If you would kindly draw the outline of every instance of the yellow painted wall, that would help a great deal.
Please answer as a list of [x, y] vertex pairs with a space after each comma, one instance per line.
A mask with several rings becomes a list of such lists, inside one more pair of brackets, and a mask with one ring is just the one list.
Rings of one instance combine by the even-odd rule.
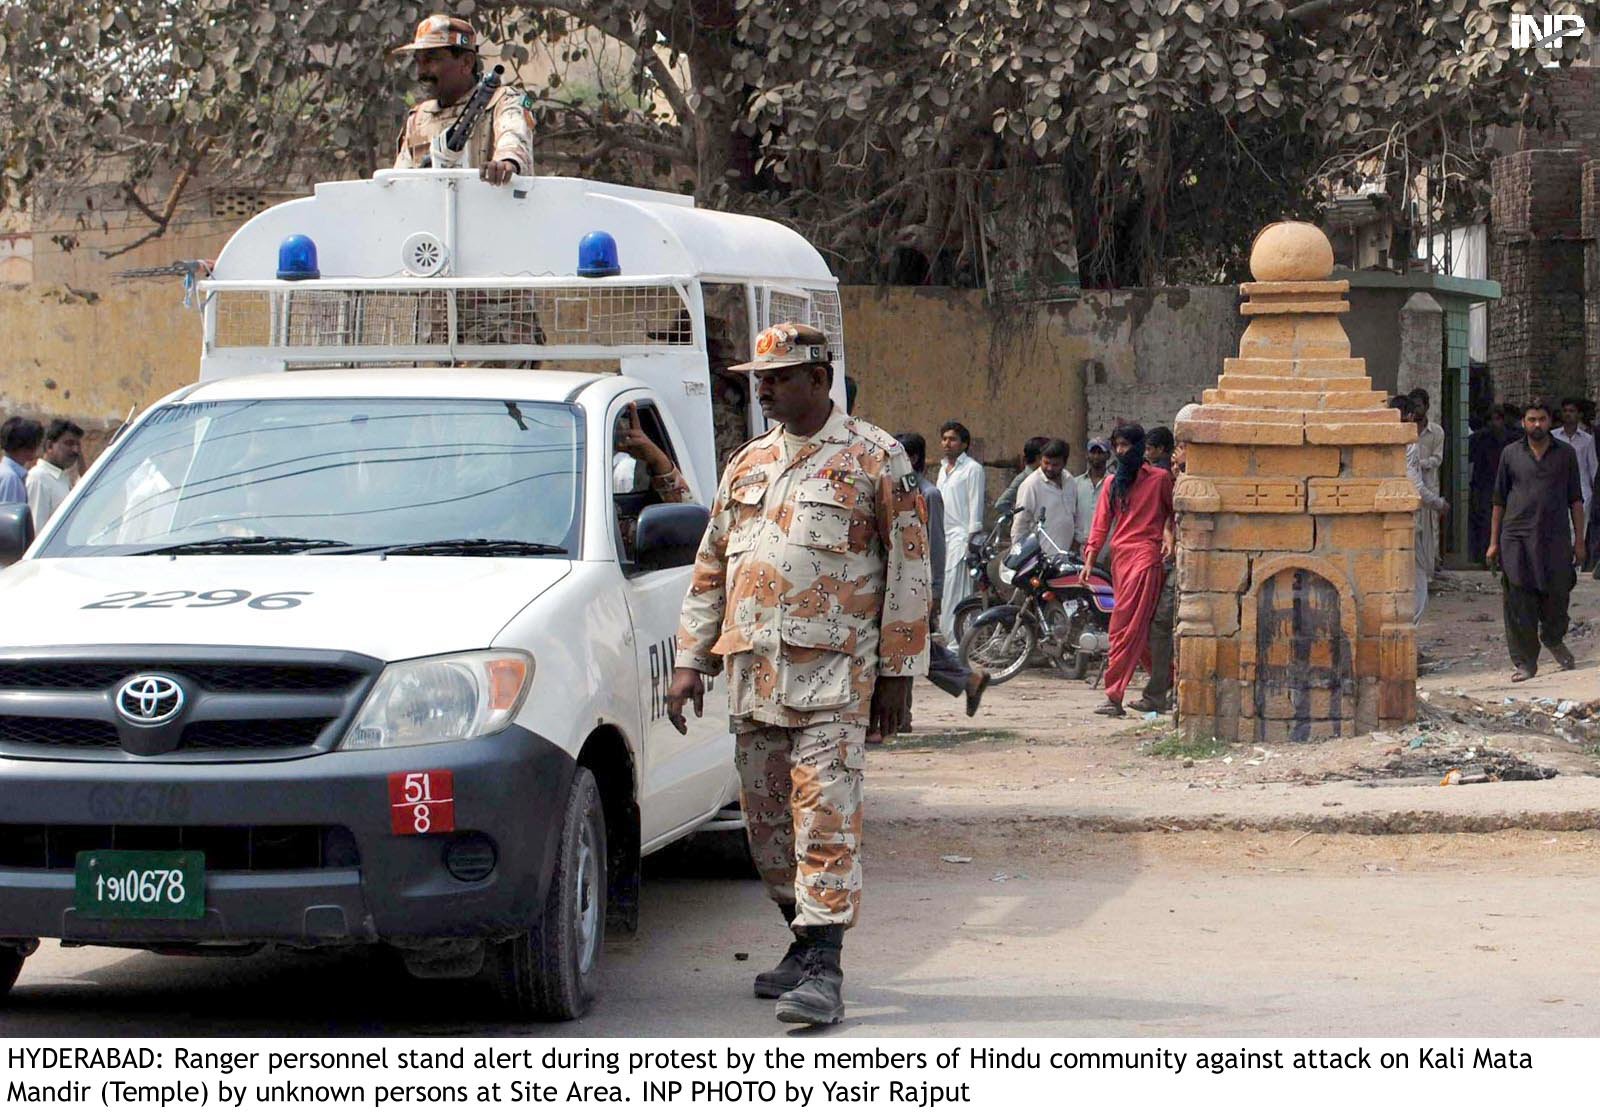
[[973, 434], [973, 456], [990, 464], [1017, 456], [1025, 439], [1036, 434], [1063, 437], [1076, 446], [1084, 441], [1085, 408], [1082, 362], [1096, 353], [1094, 338], [1072, 328], [1071, 315], [1033, 308], [991, 309], [982, 291], [895, 287], [851, 287], [842, 292], [849, 374], [858, 382], [857, 413], [892, 432], [910, 430], [922, 433], [935, 457], [939, 426], [951, 419], [963, 422]]
[[[1221, 288], [1196, 292], [1085, 292], [1080, 298], [1041, 306], [991, 307], [980, 290], [851, 287], [842, 291], [849, 370], [859, 385], [857, 411], [889, 431], [919, 430], [935, 449], [939, 425], [956, 418], [973, 430], [975, 456], [991, 466], [991, 485], [1006, 483], [1008, 463], [1032, 434], [1066, 437], [1072, 449], [1072, 468], [1081, 468], [1091, 409], [1104, 426], [1104, 400], [1149, 401], [1118, 413], [1147, 423], [1170, 422], [1176, 392], [1213, 383], [1221, 364], [1207, 350], [1232, 345], [1238, 319]], [[43, 418], [70, 416], [92, 432], [109, 432], [135, 404], [142, 408], [198, 376], [201, 315], [183, 307], [180, 280], [102, 280], [94, 291], [35, 284], [0, 291], [0, 415], [21, 412]], [[1086, 374], [1106, 377], [1106, 383], [1085, 385]]]
[[73, 418], [91, 432], [90, 448], [95, 451], [133, 405], [144, 407], [172, 390], [197, 379], [202, 321], [198, 312], [183, 309], [180, 280], [122, 282], [97, 292], [74, 293], [63, 287], [24, 287], [0, 289], [0, 406], [0, 414], [24, 413], [46, 420], [57, 415]]
[[1077, 297], [1041, 304], [992, 307], [982, 291], [898, 287], [852, 288], [842, 292], [849, 371], [859, 384], [857, 412], [892, 431], [922, 432], [935, 456], [938, 427], [951, 418], [965, 423], [973, 435], [973, 455], [989, 466], [990, 490], [1006, 483], [1024, 442], [1034, 435], [1065, 438], [1071, 452], [1068, 468], [1081, 472], [1090, 436], [1108, 436], [1114, 423], [1171, 424], [1178, 409], [1216, 381], [1224, 358], [1236, 352], [1240, 324], [1234, 287], [1211, 287], [1081, 292]]

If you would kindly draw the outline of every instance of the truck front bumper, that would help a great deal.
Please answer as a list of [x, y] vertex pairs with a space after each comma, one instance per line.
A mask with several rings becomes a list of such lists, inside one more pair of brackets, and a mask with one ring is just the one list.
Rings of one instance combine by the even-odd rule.
[[[280, 942], [305, 945], [506, 936], [531, 927], [543, 909], [574, 765], [571, 755], [526, 729], [515, 726], [495, 735], [458, 743], [385, 750], [340, 751], [280, 762], [209, 764], [100, 763], [0, 760], [0, 939], [56, 938], [73, 943], [136, 945]], [[74, 853], [99, 848], [207, 851], [205, 913], [199, 919], [94, 919], [75, 909]], [[448, 771], [453, 777], [453, 831], [400, 836], [392, 831], [389, 778], [394, 773]]]

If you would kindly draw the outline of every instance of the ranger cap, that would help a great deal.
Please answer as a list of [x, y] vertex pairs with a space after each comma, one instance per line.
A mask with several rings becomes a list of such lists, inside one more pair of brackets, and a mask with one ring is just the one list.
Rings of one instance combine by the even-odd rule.
[[474, 29], [467, 21], [442, 14], [434, 14], [426, 17], [417, 26], [413, 41], [395, 49], [392, 53], [398, 53], [455, 47], [478, 51], [478, 37]]
[[758, 371], [807, 364], [832, 362], [833, 358], [824, 333], [812, 326], [793, 322], [783, 322], [765, 329], [757, 336], [753, 359], [746, 363], [730, 366], [729, 371]]

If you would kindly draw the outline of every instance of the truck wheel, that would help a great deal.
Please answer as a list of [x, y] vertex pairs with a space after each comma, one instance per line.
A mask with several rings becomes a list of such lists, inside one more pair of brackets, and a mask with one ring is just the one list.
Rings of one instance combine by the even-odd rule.
[[598, 787], [591, 772], [581, 767], [576, 771], [564, 814], [556, 862], [541, 923], [514, 939], [491, 946], [486, 962], [491, 982], [509, 1009], [519, 1017], [558, 1021], [580, 1018], [596, 998], [606, 916], [607, 854], [604, 811]]
[[10, 990], [16, 982], [25, 959], [25, 954], [15, 949], [0, 947], [0, 997], [4, 997]]

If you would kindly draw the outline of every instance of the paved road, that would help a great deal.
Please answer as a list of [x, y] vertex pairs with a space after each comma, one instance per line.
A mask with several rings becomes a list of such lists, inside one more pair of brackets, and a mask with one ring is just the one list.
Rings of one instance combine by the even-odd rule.
[[[1218, 833], [1130, 837], [966, 830], [879, 835], [869, 874], [869, 908], [847, 949], [848, 1030], [856, 1036], [1559, 1035], [1600, 1033], [1600, 956], [1590, 945], [1600, 906], [1591, 871], [1600, 839], [1591, 834], [1384, 837]], [[307, 956], [281, 952], [240, 959], [163, 958], [112, 950], [44, 948], [30, 962], [0, 1017], [0, 1034], [11, 1036], [551, 1033], [485, 1017], [471, 987], [412, 983], [378, 952]], [[647, 886], [642, 934], [608, 946], [605, 998], [589, 1019], [554, 1032], [568, 1035], [778, 1035], [769, 1004], [749, 998], [750, 976], [781, 949], [782, 933], [754, 883], [677, 878], [659, 873]], [[973, 856], [971, 864], [944, 863], [945, 852]]]

